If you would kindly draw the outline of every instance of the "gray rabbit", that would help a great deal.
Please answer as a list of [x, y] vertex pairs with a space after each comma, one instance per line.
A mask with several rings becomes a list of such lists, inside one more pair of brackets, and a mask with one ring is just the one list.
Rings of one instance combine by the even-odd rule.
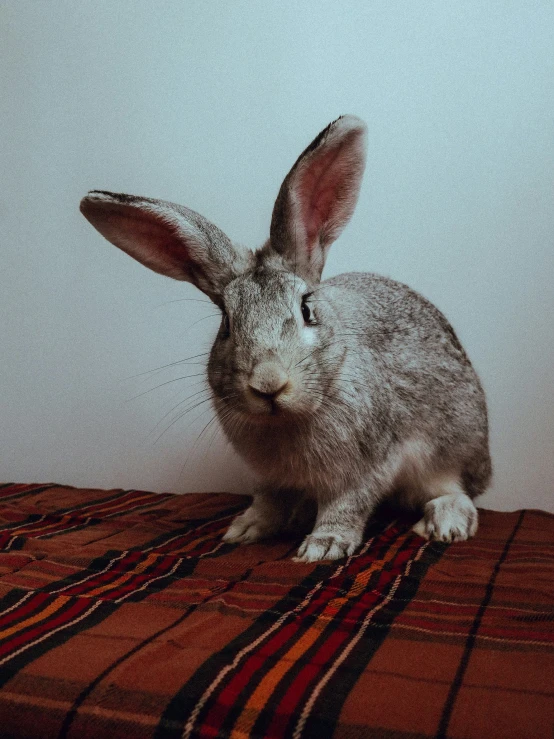
[[296, 559], [307, 562], [351, 556], [361, 543], [366, 522], [378, 504], [386, 500], [424, 515], [413, 529], [422, 536], [446, 542], [465, 540], [475, 534], [479, 518], [472, 499], [486, 490], [491, 474], [486, 403], [481, 384], [453, 329], [437, 308], [404, 284], [370, 273], [349, 273], [320, 282], [328, 249], [344, 228], [355, 208], [365, 164], [366, 125], [354, 116], [343, 116], [324, 129], [300, 156], [282, 184], [274, 208], [268, 241], [256, 252], [233, 243], [223, 232], [192, 210], [164, 201], [94, 190], [82, 200], [81, 211], [105, 238], [156, 272], [195, 284], [220, 308], [223, 318], [208, 361], [208, 378], [216, 411], [227, 438], [263, 479], [250, 507], [233, 521], [224, 538], [226, 542], [251, 543], [297, 526], [308, 527]]

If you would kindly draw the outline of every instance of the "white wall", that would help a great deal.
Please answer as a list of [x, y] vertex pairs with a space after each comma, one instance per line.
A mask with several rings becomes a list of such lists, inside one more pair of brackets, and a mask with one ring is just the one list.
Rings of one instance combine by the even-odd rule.
[[209, 305], [177, 299], [203, 297], [193, 287], [154, 275], [108, 244], [79, 216], [78, 201], [88, 189], [97, 188], [149, 195], [184, 203], [208, 216], [234, 238], [253, 246], [266, 239], [273, 200], [284, 175], [309, 140], [335, 116], [349, 111], [368, 120], [370, 152], [365, 182], [353, 222], [332, 250], [326, 276], [345, 270], [375, 270], [405, 281], [435, 302], [452, 321], [483, 379], [489, 398], [496, 480], [481, 505], [507, 509], [525, 506], [554, 510], [554, 329], [554, 5], [550, 2], [341, 2], [165, 0], [28, 1], [0, 2], [1, 126], [0, 171], [1, 317], [0, 479], [170, 490], [244, 490], [250, 475], [218, 435], [210, 444], [213, 423], [197, 444], [196, 438], [211, 416], [207, 403], [172, 425], [157, 443], [153, 442], [174, 417], [165, 413], [199, 387], [182, 380], [127, 401], [158, 384], [202, 370], [197, 364], [132, 379], [128, 377], [207, 350], [218, 318], [194, 322], [212, 312]]

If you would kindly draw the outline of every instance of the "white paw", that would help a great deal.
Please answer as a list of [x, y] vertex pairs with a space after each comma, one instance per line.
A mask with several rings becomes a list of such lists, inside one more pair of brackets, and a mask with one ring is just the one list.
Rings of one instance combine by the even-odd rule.
[[323, 560], [335, 560], [352, 555], [360, 543], [360, 536], [352, 532], [346, 535], [340, 536], [323, 533], [320, 534], [316, 533], [306, 536], [298, 551], [297, 555], [293, 560], [300, 562], [313, 562]]
[[449, 494], [433, 499], [426, 504], [424, 510], [424, 517], [413, 526], [413, 532], [425, 538], [449, 543], [457, 541], [464, 541], [475, 535], [478, 525], [478, 513], [473, 503], [469, 497], [463, 494]]
[[234, 519], [229, 528], [223, 537], [223, 541], [230, 543], [252, 543], [271, 536], [274, 532], [273, 528], [265, 522], [258, 512], [251, 507]]

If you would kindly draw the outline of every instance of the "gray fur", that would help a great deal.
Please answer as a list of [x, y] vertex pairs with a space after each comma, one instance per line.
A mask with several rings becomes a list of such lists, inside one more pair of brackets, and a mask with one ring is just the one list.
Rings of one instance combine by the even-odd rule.
[[[476, 533], [477, 513], [471, 499], [485, 490], [491, 477], [486, 402], [479, 379], [447, 319], [421, 295], [399, 282], [373, 274], [351, 273], [318, 282], [327, 250], [349, 218], [357, 198], [364, 160], [365, 127], [359, 119], [345, 116], [329, 126], [305, 151], [284, 181], [274, 210], [270, 240], [254, 254], [234, 245], [223, 235], [217, 235], [214, 260], [214, 227], [196, 214], [161, 201], [151, 201], [158, 215], [170, 209], [185, 221], [179, 233], [187, 255], [180, 279], [190, 279], [214, 299], [226, 315], [209, 357], [208, 377], [219, 419], [228, 439], [264, 480], [251, 507], [234, 521], [224, 539], [233, 542], [252, 542], [295, 527], [307, 534], [297, 556], [304, 562], [352, 555], [361, 542], [365, 524], [375, 507], [386, 498], [425, 514], [415, 528], [418, 534], [445, 541], [462, 540]], [[104, 228], [101, 207], [87, 218], [108, 238], [148, 265], [150, 249], [160, 265], [160, 242], [143, 245], [139, 254], [127, 245], [137, 236], [129, 233], [127, 220], [117, 227], [125, 231], [125, 238]], [[310, 308], [309, 325], [303, 317], [303, 302]], [[193, 249], [186, 239], [194, 225]], [[194, 276], [201, 269], [202, 281]]]

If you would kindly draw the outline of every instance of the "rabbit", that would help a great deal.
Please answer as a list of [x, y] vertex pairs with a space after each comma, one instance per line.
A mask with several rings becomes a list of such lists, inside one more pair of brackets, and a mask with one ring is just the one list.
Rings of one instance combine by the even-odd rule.
[[208, 379], [220, 424], [235, 449], [261, 477], [250, 507], [233, 521], [224, 537], [225, 542], [250, 544], [301, 526], [305, 534], [295, 559], [304, 563], [352, 556], [362, 542], [365, 525], [378, 505], [387, 501], [421, 515], [412, 530], [424, 538], [445, 542], [464, 541], [476, 533], [479, 517], [472, 499], [486, 490], [491, 477], [486, 399], [480, 381], [449, 322], [435, 306], [408, 286], [374, 273], [348, 273], [320, 281], [327, 253], [354, 212], [365, 166], [367, 130], [364, 121], [346, 114], [328, 125], [302, 153], [282, 183], [273, 211], [268, 240], [255, 251], [233, 243], [222, 231], [191, 209], [165, 201], [93, 190], [81, 202], [81, 212], [104, 237], [152, 270], [197, 285], [221, 310], [221, 323], [208, 360]]

